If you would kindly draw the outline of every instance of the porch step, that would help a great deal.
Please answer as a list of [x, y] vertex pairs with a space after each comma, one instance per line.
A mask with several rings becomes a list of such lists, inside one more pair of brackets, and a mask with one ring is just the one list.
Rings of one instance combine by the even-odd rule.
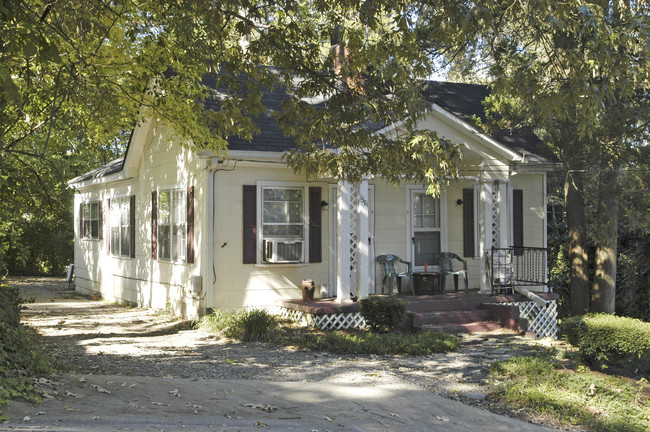
[[456, 310], [442, 311], [420, 312], [412, 313], [412, 323], [413, 327], [422, 327], [428, 325], [457, 325], [478, 322], [496, 321], [492, 310], [486, 309], [472, 309], [468, 310]]
[[487, 332], [502, 329], [499, 323], [488, 321], [479, 321], [460, 324], [429, 324], [421, 326], [421, 330], [428, 331], [434, 331], [447, 334], [472, 333], [481, 332]]

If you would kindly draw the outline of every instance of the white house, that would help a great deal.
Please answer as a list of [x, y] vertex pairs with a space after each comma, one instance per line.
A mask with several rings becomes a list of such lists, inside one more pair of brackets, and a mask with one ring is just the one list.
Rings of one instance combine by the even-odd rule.
[[460, 180], [442, 192], [438, 199], [425, 194], [425, 185], [404, 183], [396, 187], [376, 177], [355, 184], [296, 173], [284, 165], [280, 157], [292, 144], [268, 117], [257, 119], [262, 132], [250, 142], [231, 140], [226, 159], [207, 152], [193, 153], [174, 139], [168, 125], [155, 118], [145, 118], [133, 131], [125, 157], [69, 181], [75, 193], [75, 288], [82, 293], [99, 293], [106, 299], [154, 308], [167, 308], [186, 316], [198, 316], [208, 308], [223, 309], [273, 305], [279, 299], [300, 297], [301, 280], [312, 279], [324, 291], [344, 303], [352, 293], [362, 296], [382, 291], [382, 268], [375, 263], [376, 255], [395, 254], [413, 263], [414, 271], [422, 271], [434, 252], [449, 251], [464, 257], [468, 265], [469, 287], [489, 291], [484, 255], [489, 248], [511, 246], [546, 247], [546, 172], [550, 162], [538, 152], [539, 140], [532, 135], [504, 132], [488, 137], [470, 124], [471, 115], [483, 115], [482, 101], [488, 92], [484, 86], [431, 82], [426, 95], [432, 106], [421, 126], [465, 147]]

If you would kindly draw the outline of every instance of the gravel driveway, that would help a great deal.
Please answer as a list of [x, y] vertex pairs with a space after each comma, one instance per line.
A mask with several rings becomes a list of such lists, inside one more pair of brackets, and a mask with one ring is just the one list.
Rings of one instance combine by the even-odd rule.
[[[9, 284], [18, 285], [24, 298], [34, 298], [35, 302], [28, 304], [22, 320], [44, 335], [46, 347], [59, 360], [72, 368], [70, 376], [110, 376], [129, 382], [128, 377], [163, 377], [167, 379], [246, 381], [246, 386], [259, 381], [277, 383], [316, 383], [322, 385], [397, 386], [409, 385], [422, 391], [478, 407], [499, 410], [490, 403], [490, 389], [485, 380], [486, 369], [493, 361], [545, 348], [538, 343], [509, 333], [485, 334], [463, 337], [461, 352], [423, 356], [352, 356], [310, 352], [256, 343], [240, 343], [218, 338], [191, 328], [190, 323], [171, 316], [140, 308], [125, 308], [100, 301], [81, 298], [66, 289], [64, 281], [45, 278], [9, 280]], [[541, 424], [542, 419], [527, 419]], [[45, 390], [52, 385], [44, 382]], [[512, 416], [518, 416], [517, 412], [508, 412]]]

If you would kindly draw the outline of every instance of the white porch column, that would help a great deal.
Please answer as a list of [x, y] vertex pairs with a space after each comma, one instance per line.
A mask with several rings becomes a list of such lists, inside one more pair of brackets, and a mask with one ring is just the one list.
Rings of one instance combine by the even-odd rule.
[[359, 298], [366, 298], [369, 294], [370, 271], [369, 246], [369, 202], [368, 181], [362, 181], [358, 186], [359, 197], [358, 210], [358, 226], [356, 238], [356, 242], [358, 246], [358, 255], [357, 264], [358, 268], [356, 286], [357, 284], [357, 294]]
[[509, 246], [510, 233], [509, 216], [508, 183], [504, 181], [494, 180], [484, 182], [481, 187], [480, 204], [480, 213], [479, 229], [480, 235], [479, 244], [481, 256], [481, 276], [480, 291], [486, 293], [491, 291], [491, 282], [488, 278], [487, 265], [486, 257], [489, 253], [492, 247], [499, 248], [504, 248]]
[[350, 302], [350, 281], [351, 277], [350, 258], [350, 251], [349, 242], [351, 227], [350, 215], [351, 211], [351, 190], [352, 186], [349, 182], [339, 181], [338, 186], [338, 199], [337, 206], [338, 210], [337, 214], [338, 224], [337, 223], [338, 233], [337, 254], [338, 258], [336, 280], [337, 285], [336, 290], [338, 302]]
[[480, 194], [478, 210], [479, 224], [479, 243], [480, 269], [481, 278], [480, 281], [480, 291], [488, 294], [491, 290], [491, 283], [488, 277], [486, 257], [492, 245], [492, 223], [491, 219], [492, 215], [491, 207], [492, 195], [492, 182], [483, 181], [480, 186]]
[[338, 184], [339, 194], [338, 203], [338, 241], [337, 286], [337, 301], [342, 302], [350, 301], [350, 293], [360, 298], [368, 296], [369, 292], [369, 277], [370, 268], [368, 235], [369, 225], [369, 208], [368, 185], [365, 180], [358, 184], [353, 184], [343, 181]]
[[498, 235], [496, 247], [502, 248], [506, 248], [510, 246], [510, 232], [511, 234], [509, 204], [510, 200], [508, 190], [508, 183], [504, 181], [496, 181], [494, 187], [497, 188], [497, 229]]

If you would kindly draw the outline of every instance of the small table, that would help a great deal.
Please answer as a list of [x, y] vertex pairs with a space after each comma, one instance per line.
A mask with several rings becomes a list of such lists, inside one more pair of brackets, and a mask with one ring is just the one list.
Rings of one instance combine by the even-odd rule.
[[417, 295], [432, 295], [437, 293], [440, 294], [442, 293], [440, 282], [440, 273], [434, 272], [424, 272], [420, 273], [413, 273], [414, 290]]

